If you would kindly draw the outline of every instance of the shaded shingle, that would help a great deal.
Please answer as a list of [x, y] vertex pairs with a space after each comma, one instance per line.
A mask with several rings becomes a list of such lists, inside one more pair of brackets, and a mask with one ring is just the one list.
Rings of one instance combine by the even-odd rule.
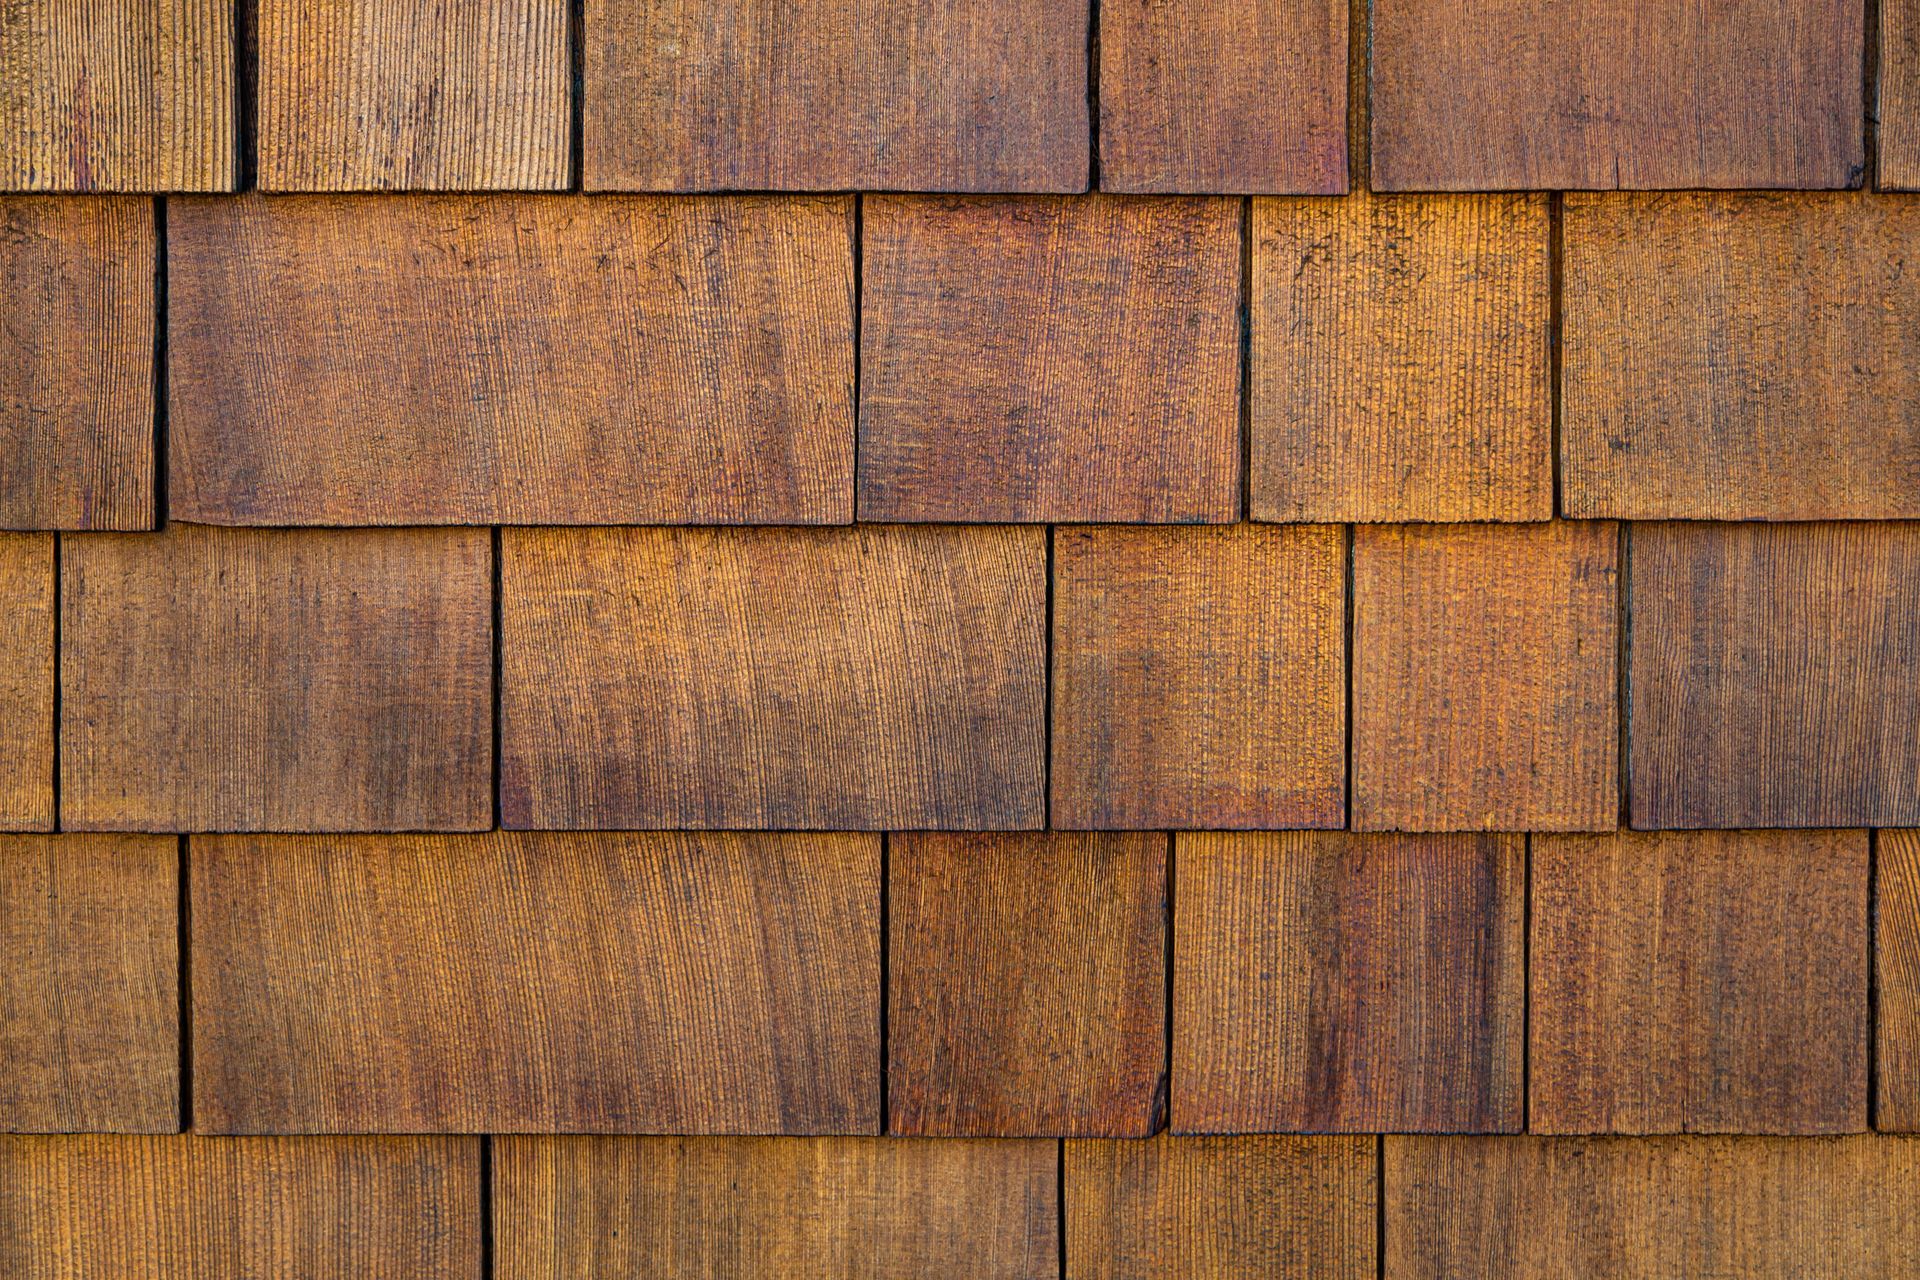
[[1886, 830], [1876, 833], [1874, 873], [1874, 1029], [1876, 1092], [1874, 1122], [1877, 1129], [1907, 1132], [1920, 1131], [1920, 831]]
[[1913, 0], [1883, 0], [1878, 6], [1880, 17], [1878, 80], [1878, 185], [1885, 190], [1920, 190], [1920, 4]]

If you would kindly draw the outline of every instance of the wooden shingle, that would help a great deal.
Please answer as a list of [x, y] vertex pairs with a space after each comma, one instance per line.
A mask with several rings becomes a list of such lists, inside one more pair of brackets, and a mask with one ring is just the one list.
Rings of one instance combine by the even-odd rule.
[[142, 198], [0, 197], [0, 421], [0, 529], [145, 529], [154, 523], [154, 395], [155, 245], [153, 203]]
[[232, 191], [236, 178], [234, 5], [219, 0], [116, 0], [83, 4], [77, 0], [13, 0], [6, 8], [0, 34], [0, 191], [121, 192]]
[[879, 840], [869, 835], [501, 834], [457, 837], [195, 837], [192, 842], [195, 1124], [204, 1132], [610, 1131], [711, 1133], [874, 1132], [880, 1123]]
[[1853, 0], [1624, 0], [1543, 6], [1530, 0], [1376, 0], [1371, 9], [1372, 184], [1379, 190], [1741, 188], [1838, 188], [1858, 183], [1864, 159], [1862, 86], [1864, 7]]
[[0, 1061], [0, 1132], [171, 1131], [180, 1127], [176, 908], [178, 851], [176, 839], [148, 836], [33, 835], [0, 837]]
[[1355, 530], [1352, 823], [1359, 830], [1609, 830], [1617, 824], [1616, 526], [1604, 522], [1528, 525], [1362, 526]]
[[1240, 209], [1234, 200], [1094, 197], [1071, 199], [947, 199], [872, 197], [865, 202], [859, 492], [859, 517], [871, 520], [1222, 522], [1236, 519], [1240, 510], [1239, 321]]
[[1920, 826], [1920, 563], [1920, 523], [1728, 524], [1667, 523], [1633, 526], [1630, 551], [1629, 791], [1635, 828]]
[[1521, 1128], [1525, 855], [1520, 836], [1278, 833], [1179, 836], [1175, 850], [1173, 1028], [1171, 1123], [1175, 1132], [1424, 1131], [1514, 1132]]
[[1884, 190], [1920, 190], [1920, 0], [1883, 0], [1877, 5], [1880, 16], [1878, 79], [1877, 185]]
[[1155, 0], [1120, 0], [1101, 5], [1099, 20], [1100, 187], [1113, 192], [1337, 194], [1347, 187], [1348, 4], [1341, 0], [1216, 0], [1168, 6]]
[[1920, 398], [1920, 293], [1906, 274], [1920, 230], [1920, 208], [1905, 200], [1846, 194], [1569, 195], [1566, 208], [1563, 441], [1566, 512], [1577, 517], [1815, 520], [1920, 516], [1920, 436], [1913, 417]]
[[1874, 906], [1875, 1008], [1876, 1092], [1874, 1122], [1877, 1129], [1910, 1132], [1920, 1131], [1920, 831], [1888, 830], [1877, 833]]
[[1251, 1136], [1224, 1138], [1160, 1138], [1148, 1141], [1083, 1140], [1065, 1143], [1066, 1280], [1152, 1280], [1172, 1276], [1205, 1276], [1220, 1280], [1369, 1280], [1376, 1275], [1376, 1141], [1370, 1137]]
[[1071, 193], [1088, 189], [1090, 135], [1087, 96], [1088, 0], [828, 0], [798, 8], [781, 0], [585, 0], [583, 83], [584, 173], [587, 190], [883, 190]]
[[479, 1141], [444, 1137], [259, 1138], [225, 1139], [172, 1136], [0, 1136], [0, 1272], [13, 1280], [208, 1280], [212, 1277], [407, 1277], [411, 1280], [471, 1280], [482, 1267]]
[[1344, 823], [1344, 535], [1333, 527], [1273, 527], [1244, 524], [1214, 528], [1097, 528], [1057, 530], [1055, 538], [1052, 824], [1065, 828], [1156, 828], [1338, 827]]
[[1532, 846], [1531, 889], [1529, 1131], [1540, 1133], [1831, 1133], [1863, 1130], [1867, 1119], [1867, 835], [1858, 831], [1646, 833], [1535, 837]]
[[964, 1276], [972, 1280], [1051, 1280], [1058, 1275], [1057, 1143], [1045, 1140], [794, 1139], [503, 1137], [494, 1147], [494, 1234], [498, 1280], [595, 1280], [612, 1275], [684, 1280], [712, 1277], [830, 1276], [861, 1280], [914, 1276]]
[[170, 509], [176, 518], [238, 524], [837, 522], [850, 519], [853, 505], [853, 261], [851, 200], [375, 196], [184, 201], [171, 211]]
[[55, 684], [55, 538], [51, 534], [0, 533], [0, 831], [48, 831], [54, 826]]
[[562, 189], [570, 182], [571, 73], [566, 0], [328, 0], [259, 0], [257, 17], [259, 186], [268, 191]]
[[1167, 837], [1161, 834], [918, 834], [895, 835], [890, 842], [888, 1133], [934, 1136], [1020, 1136], [1057, 1134], [1143, 1137], [1155, 1128], [1164, 1099], [1166, 887]]
[[1552, 513], [1549, 239], [1548, 203], [1545, 195], [1361, 195], [1335, 200], [1256, 200], [1253, 207], [1254, 240], [1251, 367], [1251, 515], [1260, 520], [1381, 521], [1546, 520]]
[[491, 814], [491, 557], [486, 530], [237, 530], [175, 524], [162, 534], [68, 534], [62, 542], [61, 763], [63, 825], [74, 830], [203, 831], [467, 830], [487, 827]]
[[503, 541], [502, 822], [513, 828], [1027, 829], [1044, 826], [1046, 533], [1039, 528], [859, 527], [844, 530], [736, 529], [508, 530]]
[[1571, 1280], [1576, 1277], [1854, 1277], [1890, 1280], [1920, 1273], [1920, 1140], [1863, 1136], [1813, 1139], [1761, 1137], [1528, 1138], [1388, 1137], [1385, 1141], [1385, 1274], [1399, 1280]]

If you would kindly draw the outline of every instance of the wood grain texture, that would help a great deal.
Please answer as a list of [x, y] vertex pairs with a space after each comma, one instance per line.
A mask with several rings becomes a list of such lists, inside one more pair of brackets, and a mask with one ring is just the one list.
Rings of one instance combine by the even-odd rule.
[[1531, 0], [1377, 0], [1371, 11], [1372, 178], [1376, 190], [1735, 188], [1839, 188], [1859, 182], [1864, 160], [1863, 81], [1864, 6], [1849, 0], [1611, 0], [1601, 3], [1539, 5]]
[[1858, 1135], [1844, 1138], [1712, 1137], [1624, 1138], [1386, 1138], [1385, 1274], [1400, 1280], [1447, 1280], [1467, 1276], [1498, 1280], [1668, 1280], [1672, 1277], [1837, 1277], [1894, 1280], [1920, 1271], [1920, 1141]]
[[503, 545], [502, 822], [512, 828], [1022, 829], [1044, 826], [1046, 536], [1039, 528], [857, 528], [836, 530], [508, 530]]
[[153, 525], [155, 251], [153, 202], [138, 198], [0, 197], [0, 342], [7, 354], [0, 368], [0, 529], [145, 529]]
[[1908, 826], [1920, 823], [1920, 525], [1908, 523], [1740, 524], [1669, 524], [1634, 525], [1630, 598], [1629, 755], [1632, 824], [1635, 828]]
[[1875, 1079], [1874, 1126], [1881, 1130], [1920, 1132], [1920, 831], [1886, 829], [1876, 834], [1874, 896], [1874, 1013]]
[[234, 4], [219, 0], [9, 0], [0, 29], [0, 191], [229, 191], [236, 181]]
[[1877, 185], [1883, 190], [1920, 190], [1920, 0], [1882, 0], [1878, 7], [1880, 17], [1878, 73]]
[[1342, 193], [1347, 187], [1348, 4], [1343, 0], [1213, 0], [1173, 6], [1158, 0], [1108, 0], [1099, 10], [1100, 186], [1113, 192]]
[[505, 1137], [494, 1145], [494, 1230], [499, 1280], [593, 1280], [614, 1275], [656, 1278], [830, 1276], [858, 1280], [964, 1276], [981, 1280], [1051, 1280], [1057, 1273], [1057, 1143], [1041, 1140], [798, 1139]]
[[467, 1280], [481, 1273], [479, 1142], [473, 1139], [368, 1137], [220, 1139], [172, 1136], [0, 1137], [0, 1272], [15, 1280], [206, 1280], [217, 1277], [331, 1280], [367, 1276], [404, 1276], [414, 1280]]
[[1167, 836], [1157, 833], [1098, 835], [949, 835], [896, 834], [889, 847], [889, 1133], [934, 1136], [1082, 1135], [1144, 1137], [1158, 1127], [1164, 1107]]
[[859, 518], [873, 520], [1222, 522], [1239, 515], [1239, 208], [1235, 200], [1091, 197], [1075, 199], [927, 199], [872, 197], [865, 202], [859, 476]]
[[1340, 832], [1177, 836], [1174, 934], [1172, 1127], [1175, 1132], [1420, 1131], [1518, 1132], [1522, 1124], [1525, 865], [1524, 838], [1504, 835], [1357, 835]]
[[179, 1127], [178, 959], [176, 926], [178, 848], [174, 839], [140, 836], [0, 836], [0, 1063], [0, 1130], [15, 1132], [133, 1131], [170, 1133]]
[[1359, 830], [1612, 830], [1618, 821], [1617, 734], [1617, 528], [1608, 522], [1434, 527], [1362, 526], [1355, 530], [1352, 825]]
[[1255, 200], [1251, 367], [1251, 513], [1257, 520], [1366, 522], [1548, 519], [1553, 507], [1548, 200], [1544, 195], [1357, 195], [1341, 200]]
[[1565, 218], [1564, 501], [1568, 515], [1583, 517], [1815, 520], [1920, 516], [1920, 438], [1912, 416], [1920, 395], [1920, 295], [1905, 275], [1920, 231], [1920, 206], [1858, 194], [1697, 194], [1567, 197]]
[[1159, 1138], [1147, 1141], [1082, 1140], [1065, 1143], [1066, 1280], [1153, 1280], [1170, 1276], [1204, 1276], [1224, 1280], [1370, 1280], [1375, 1276], [1376, 1161], [1373, 1137]]
[[195, 1126], [214, 1133], [522, 1131], [735, 1132], [874, 1132], [880, 1121], [879, 839], [865, 836], [504, 834], [446, 837], [196, 837], [192, 842]]
[[1055, 534], [1052, 809], [1054, 825], [1066, 828], [1154, 828], [1339, 827], [1345, 821], [1345, 539], [1332, 527], [1267, 527], [1244, 524], [1210, 529], [1063, 528]]
[[787, 0], [586, 0], [584, 11], [583, 147], [586, 190], [870, 190], [1076, 192], [1088, 187], [1090, 134], [1087, 97], [1088, 0], [823, 0], [803, 5]]
[[260, 0], [255, 34], [258, 50], [258, 177], [261, 190], [278, 191], [422, 190], [559, 190], [569, 185], [571, 86], [567, 0], [328, 0]]
[[171, 211], [170, 509], [177, 518], [236, 524], [830, 522], [850, 519], [853, 505], [853, 207], [850, 198], [367, 197], [185, 201]]
[[0, 831], [49, 831], [55, 818], [55, 539], [52, 535], [0, 533]]
[[491, 555], [486, 530], [266, 531], [176, 525], [154, 535], [79, 534], [62, 539], [61, 818], [67, 829], [152, 831], [478, 829], [489, 825], [491, 810]]
[[1868, 838], [1858, 832], [1707, 832], [1535, 837], [1532, 844], [1531, 886], [1529, 1131], [1539, 1133], [1838, 1133], [1864, 1130], [1867, 1121], [1868, 951]]

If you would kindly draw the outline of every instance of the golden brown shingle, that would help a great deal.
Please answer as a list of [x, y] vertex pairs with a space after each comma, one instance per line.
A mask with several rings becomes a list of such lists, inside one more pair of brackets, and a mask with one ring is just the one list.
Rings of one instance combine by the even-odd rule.
[[54, 826], [55, 684], [55, 539], [52, 535], [0, 533], [0, 831], [48, 831]]

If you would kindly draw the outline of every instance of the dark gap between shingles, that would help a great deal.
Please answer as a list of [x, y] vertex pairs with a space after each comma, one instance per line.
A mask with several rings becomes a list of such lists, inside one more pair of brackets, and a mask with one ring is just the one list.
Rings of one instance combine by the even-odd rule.
[[1558, 518], [1564, 511], [1562, 445], [1563, 421], [1564, 318], [1564, 193], [1554, 191], [1548, 195], [1549, 305], [1549, 371], [1551, 514]]
[[883, 831], [880, 835], [879, 937], [880, 986], [879, 993], [879, 1133], [884, 1136], [890, 1132], [890, 1101], [889, 1094], [890, 1058], [890, 1039], [889, 1035], [891, 967], [890, 942], [891, 913], [890, 892], [890, 834]]
[[1086, 67], [1089, 145], [1088, 191], [1099, 192], [1101, 178], [1100, 155], [1100, 103], [1099, 88], [1100, 66], [1100, 0], [1089, 0]]
[[491, 742], [492, 746], [491, 781], [492, 829], [503, 829], [502, 787], [503, 620], [503, 529], [496, 525], [491, 528], [491, 587], [492, 633]]
[[242, 192], [255, 189], [258, 179], [258, 61], [257, 0], [235, 0], [233, 19], [234, 28], [236, 109], [234, 115], [235, 174], [237, 189]]
[[153, 410], [152, 429], [152, 475], [155, 529], [164, 529], [169, 519], [169, 412], [168, 323], [169, 303], [167, 203], [165, 197], [155, 197], [153, 207], [153, 227], [154, 231], [152, 381]]
[[859, 510], [861, 428], [860, 411], [864, 372], [862, 358], [864, 298], [864, 193], [853, 194], [852, 261], [852, 357], [851, 414], [853, 425], [852, 452], [853, 498], [849, 521], [857, 521]]
[[584, 0], [569, 0], [567, 21], [570, 71], [569, 134], [570, 151], [569, 164], [569, 189], [574, 192], [584, 192]]
[[177, 838], [177, 1009], [179, 1052], [179, 1103], [181, 1132], [191, 1132], [193, 1127], [192, 967], [191, 958], [192, 933], [190, 836], [180, 834]]

